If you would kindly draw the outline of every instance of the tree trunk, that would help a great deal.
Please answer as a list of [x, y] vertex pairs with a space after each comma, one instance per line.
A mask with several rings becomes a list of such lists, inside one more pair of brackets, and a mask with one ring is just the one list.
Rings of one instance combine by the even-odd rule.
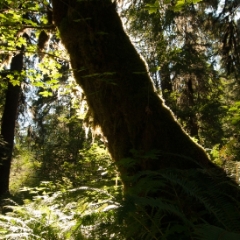
[[158, 153], [158, 158], [153, 160], [140, 157], [136, 163], [134, 173], [143, 170], [153, 170], [172, 167], [182, 169], [198, 167], [206, 168], [215, 167], [209, 160], [202, 147], [193, 142], [176, 121], [172, 113], [164, 104], [162, 100], [156, 93], [147, 71], [146, 65], [133, 46], [123, 29], [121, 21], [116, 11], [115, 6], [110, 0], [100, 1], [95, 0], [89, 1], [61, 1], [53, 0], [54, 14], [55, 23], [59, 28], [62, 40], [70, 55], [72, 68], [76, 79], [83, 89], [86, 95], [89, 106], [94, 116], [95, 124], [99, 124], [108, 141], [109, 151], [119, 167], [121, 174], [132, 174], [118, 163], [124, 158], [133, 157], [131, 149], [143, 155], [155, 149]]
[[186, 88], [188, 101], [188, 106], [187, 106], [190, 110], [187, 126], [189, 130], [189, 132], [191, 136], [196, 138], [199, 139], [198, 129], [199, 129], [196, 116], [192, 109], [194, 106], [195, 105], [194, 100], [194, 94], [193, 90], [192, 81], [191, 76], [187, 82], [187, 90]]
[[[130, 239], [143, 239], [141, 232], [143, 228], [140, 218], [146, 223], [145, 229], [151, 234], [155, 224], [165, 231], [170, 231], [171, 226], [179, 226], [193, 220], [194, 224], [202, 224], [207, 222], [211, 224], [235, 231], [239, 231], [239, 208], [234, 199], [239, 199], [239, 188], [223, 174], [223, 170], [211, 163], [202, 147], [192, 141], [178, 123], [169, 108], [164, 105], [163, 101], [158, 95], [148, 74], [146, 65], [135, 49], [123, 29], [121, 21], [111, 0], [85, 0], [81, 1], [75, 0], [52, 0], [53, 6], [54, 20], [60, 32], [61, 39], [69, 53], [75, 78], [85, 93], [96, 124], [100, 125], [104, 134], [108, 141], [108, 148], [119, 169], [125, 189], [125, 199], [132, 201], [134, 206], [140, 206], [138, 210], [130, 212], [124, 221], [130, 232], [136, 224], [136, 219], [140, 222], [139, 227], [133, 234], [129, 233]], [[170, 212], [168, 207], [159, 213], [154, 202], [156, 200], [165, 201], [167, 207], [172, 202], [172, 209], [178, 208], [180, 213]], [[185, 230], [179, 235], [174, 233], [174, 238], [167, 239], [194, 239], [193, 237], [186, 238]], [[159, 230], [152, 239], [162, 239], [163, 233]], [[221, 223], [221, 219], [225, 219], [227, 214], [229, 217], [226, 224]], [[179, 217], [183, 213], [186, 219], [182, 221]], [[229, 205], [231, 209], [231, 215], [228, 210]], [[212, 209], [217, 209], [213, 215]], [[192, 223], [188, 226], [192, 230]], [[154, 219], [159, 219], [153, 224]], [[135, 217], [131, 218], [135, 211]], [[217, 203], [218, 199], [223, 200]], [[141, 185], [142, 181], [146, 185]], [[236, 224], [231, 223], [236, 220]]]
[[164, 99], [166, 104], [169, 106], [169, 105], [171, 102], [170, 98], [172, 91], [173, 93], [172, 87], [172, 83], [170, 75], [169, 67], [167, 63], [166, 63], [164, 64], [163, 64], [160, 71], [161, 81], [161, 87], [163, 98]]
[[[17, 117], [19, 102], [19, 98], [21, 90], [20, 85], [13, 86], [9, 81], [6, 94], [6, 98], [5, 103], [1, 126], [1, 134], [4, 140], [7, 144], [7, 155], [6, 159], [1, 162], [0, 169], [0, 196], [8, 194], [9, 190], [9, 181], [11, 162], [12, 158], [12, 154], [14, 143], [15, 125]], [[12, 59], [10, 71], [16, 71], [20, 72], [23, 67], [23, 53], [19, 53]]]
[[[86, 0], [82, 1], [74, 0], [52, 0], [55, 25], [59, 28], [62, 41], [70, 54], [71, 64], [76, 80], [85, 92], [89, 106], [92, 112], [95, 123], [101, 126], [103, 133], [107, 139], [109, 151], [119, 169], [125, 189], [125, 200], [135, 191], [139, 198], [145, 197], [155, 199], [161, 199], [165, 198], [167, 203], [174, 202], [174, 206], [178, 204], [180, 216], [183, 212], [187, 219], [198, 219], [194, 223], [199, 224], [205, 221], [211, 224], [217, 224], [221, 227], [226, 225], [222, 224], [218, 216], [212, 218], [212, 213], [209, 209], [209, 202], [213, 203], [213, 208], [223, 208], [215, 213], [221, 213], [228, 212], [223, 204], [214, 202], [218, 195], [223, 195], [218, 199], [227, 198], [226, 205], [233, 207], [228, 225], [228, 229], [239, 229], [240, 223], [236, 223], [237, 227], [232, 228], [231, 218], [239, 219], [239, 210], [233, 197], [239, 198], [239, 191], [235, 184], [223, 174], [223, 170], [212, 163], [208, 158], [203, 148], [194, 142], [190, 138], [177, 122], [170, 109], [165, 106], [163, 101], [158, 95], [148, 74], [146, 65], [135, 49], [123, 29], [121, 21], [111, 0]], [[168, 229], [171, 223], [175, 224], [180, 219], [170, 213], [161, 220], [162, 227]], [[152, 173], [153, 179], [148, 189], [143, 189], [139, 186], [140, 192], [136, 191], [140, 179], [147, 181], [148, 173]], [[154, 204], [150, 207], [145, 205], [142, 217], [157, 213]], [[131, 223], [136, 221], [134, 217], [127, 222], [128, 229], [131, 229]], [[160, 184], [154, 190], [152, 184]], [[148, 227], [154, 226], [151, 219]], [[198, 212], [206, 213], [203, 218]], [[160, 179], [165, 179], [166, 183], [162, 184]], [[142, 214], [136, 214], [137, 219]], [[154, 239], [161, 239], [159, 235]], [[164, 174], [170, 177], [163, 178]], [[137, 181], [136, 176], [141, 176]], [[173, 181], [169, 183], [171, 176]], [[214, 190], [217, 185], [216, 194]]]

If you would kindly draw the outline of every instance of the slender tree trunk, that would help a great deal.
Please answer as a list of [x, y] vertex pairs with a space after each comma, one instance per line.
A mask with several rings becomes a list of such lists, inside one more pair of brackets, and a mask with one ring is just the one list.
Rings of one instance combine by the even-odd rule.
[[173, 91], [172, 90], [172, 83], [171, 81], [169, 68], [168, 64], [163, 64], [163, 67], [162, 65], [160, 73], [161, 77], [161, 87], [163, 98], [164, 99], [166, 104], [169, 104], [170, 102], [170, 96]]
[[[195, 113], [191, 111], [189, 115], [188, 123], [187, 126], [189, 130], [189, 132], [191, 136], [196, 138], [199, 139], [198, 130], [198, 126], [197, 119]], [[194, 101], [194, 95], [192, 83], [191, 76], [187, 83], [187, 88], [188, 106], [189, 108], [193, 108], [195, 104]]]
[[[7, 158], [1, 162], [0, 169], [0, 196], [6, 195], [9, 191], [9, 181], [11, 162], [12, 158], [12, 154], [14, 143], [15, 124], [16, 122], [18, 112], [19, 100], [21, 89], [20, 85], [13, 86], [9, 81], [6, 94], [6, 98], [5, 103], [1, 126], [1, 134], [4, 140], [7, 144]], [[16, 71], [20, 72], [23, 67], [23, 53], [19, 53], [12, 59], [10, 71]]]
[[[147, 71], [145, 63], [135, 49], [123, 29], [121, 21], [116, 11], [115, 6], [110, 0], [63, 1], [53, 0], [54, 20], [60, 31], [61, 38], [70, 55], [72, 68], [76, 79], [85, 92], [89, 106], [93, 113], [95, 122], [100, 125], [104, 134], [108, 140], [109, 151], [119, 167], [121, 174], [133, 174], [142, 170], [153, 170], [172, 167], [182, 169], [186, 169], [198, 167], [207, 168], [211, 167], [218, 168], [209, 161], [203, 149], [192, 141], [179, 125], [171, 112], [164, 104], [162, 100], [156, 93]], [[153, 160], [140, 157], [137, 161], [133, 172], [129, 172], [128, 169], [118, 164], [122, 158], [132, 157], [132, 149], [143, 155], [154, 149], [158, 152], [158, 158]]]

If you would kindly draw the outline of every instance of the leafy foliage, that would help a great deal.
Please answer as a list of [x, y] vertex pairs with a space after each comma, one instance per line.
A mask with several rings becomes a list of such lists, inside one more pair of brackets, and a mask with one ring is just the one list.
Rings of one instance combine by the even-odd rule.
[[[206, 237], [206, 229], [210, 230], [210, 236], [213, 236], [224, 232], [226, 237], [239, 237], [239, 217], [240, 203], [238, 197], [232, 199], [231, 194], [239, 188], [234, 183], [228, 184], [222, 176], [216, 177], [215, 173], [209, 173], [207, 178], [205, 172], [199, 169], [184, 170], [166, 169], [163, 171], [152, 171], [142, 172], [133, 177], [136, 182], [134, 186], [127, 196], [120, 213], [121, 218], [127, 220], [127, 227], [126, 232], [128, 238], [136, 239], [211, 239]], [[190, 210], [193, 208], [198, 209], [197, 213]], [[161, 188], [161, 195], [156, 195], [159, 191]]]
[[114, 210], [119, 206], [114, 197], [105, 191], [88, 187], [82, 187], [74, 189], [65, 189], [62, 185], [62, 190], [57, 190], [56, 186], [50, 182], [44, 182], [39, 187], [30, 189], [24, 189], [24, 191], [28, 191], [30, 194], [34, 194], [33, 200], [26, 199], [24, 205], [19, 205], [10, 200], [6, 208], [10, 210], [6, 215], [0, 215], [0, 231], [1, 235], [0, 239], [112, 239], [104, 236], [107, 234], [102, 226], [107, 226], [111, 228], [113, 221]]
[[24, 149], [22, 145], [16, 145], [15, 147], [13, 160], [11, 168], [10, 181], [10, 190], [12, 195], [18, 194], [20, 189], [24, 186], [35, 186], [39, 184], [39, 180], [37, 174], [39, 168], [40, 168], [41, 164], [38, 160], [34, 158], [34, 156], [29, 150], [25, 149]]
[[[220, 175], [216, 178], [216, 172], [209, 172], [207, 178], [204, 170], [196, 169], [186, 170], [166, 169], [158, 171], [145, 171], [133, 176], [131, 181], [135, 185], [122, 201], [121, 196], [114, 191], [110, 193], [99, 188], [87, 187], [69, 188], [69, 184], [65, 185], [57, 185], [52, 182], [43, 182], [39, 187], [23, 189], [29, 197], [25, 201], [24, 205], [12, 204], [5, 207], [12, 210], [5, 215], [0, 215], [0, 230], [3, 237], [9, 239], [99, 239], [103, 240], [108, 239], [176, 239], [214, 239], [224, 233], [224, 239], [238, 239], [240, 235], [239, 230], [239, 220], [240, 203], [238, 197], [233, 198], [233, 194], [238, 188], [235, 183], [226, 182], [224, 177]], [[190, 211], [194, 207], [199, 211]], [[162, 196], [156, 195], [160, 190]]]

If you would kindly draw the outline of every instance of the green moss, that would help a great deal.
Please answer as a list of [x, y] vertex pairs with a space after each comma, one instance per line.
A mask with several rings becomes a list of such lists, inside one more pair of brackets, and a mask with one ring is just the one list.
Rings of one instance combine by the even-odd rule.
[[[157, 149], [162, 153], [158, 155], [158, 159], [152, 160], [145, 159], [144, 163], [139, 159], [138, 170], [157, 169], [172, 167], [183, 169], [187, 169], [196, 167], [207, 168], [217, 168], [208, 158], [202, 147], [192, 141], [177, 122], [171, 111], [164, 105], [162, 99], [156, 94], [150, 78], [147, 72], [147, 68], [144, 62], [137, 52], [123, 29], [122, 24], [117, 13], [114, 6], [110, 0], [102, 1], [92, 0], [94, 1], [71, 1], [72, 5], [68, 17], [72, 18], [71, 12], [74, 5], [74, 11], [78, 12], [79, 16], [87, 21], [71, 21], [65, 32], [60, 28], [62, 40], [69, 52], [74, 73], [76, 79], [83, 89], [96, 122], [100, 125], [104, 133], [108, 140], [109, 150], [112, 156], [117, 163], [123, 158], [132, 156], [130, 150], [135, 149], [141, 152], [147, 152], [153, 149]], [[99, 35], [99, 32], [104, 32], [105, 34]]]

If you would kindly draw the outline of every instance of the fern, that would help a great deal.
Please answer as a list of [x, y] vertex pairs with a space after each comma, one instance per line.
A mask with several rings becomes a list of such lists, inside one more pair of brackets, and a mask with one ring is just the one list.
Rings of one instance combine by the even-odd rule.
[[[47, 239], [52, 240], [65, 239], [113, 239], [117, 235], [113, 224], [114, 218], [114, 210], [120, 206], [116, 201], [114, 197], [106, 191], [89, 187], [81, 187], [73, 189], [58, 191], [53, 193], [51, 187], [51, 183], [49, 183], [50, 188], [48, 193], [47, 183], [45, 181], [42, 187], [34, 188], [29, 188], [28, 193], [33, 192], [44, 191], [42, 194], [34, 196], [32, 200], [25, 200], [24, 205], [19, 205], [10, 200], [10, 204], [4, 207], [9, 210], [6, 215], [0, 215], [0, 231], [1, 235], [0, 239]], [[99, 202], [92, 202], [98, 197]], [[108, 237], [112, 235], [112, 238]]]
[[[172, 169], [167, 169], [158, 171], [143, 171], [130, 178], [130, 180], [134, 186], [128, 194], [119, 213], [120, 218], [126, 225], [127, 236], [130, 238], [147, 239], [195, 239], [196, 233], [205, 231], [198, 226], [208, 226], [214, 235], [217, 231], [224, 230], [228, 237], [238, 233], [240, 228], [240, 203], [237, 194], [239, 190], [237, 185], [225, 176], [199, 169], [190, 169], [186, 170]], [[199, 239], [206, 239], [198, 234]]]
[[239, 190], [236, 184], [224, 176], [198, 169], [181, 170], [177, 169], [167, 169], [158, 171], [143, 171], [129, 178], [132, 186], [123, 199], [119, 196], [102, 189], [84, 186], [68, 190], [63, 187], [59, 190], [55, 189], [52, 183], [45, 183], [38, 188], [28, 189], [28, 194], [35, 193], [31, 200], [25, 200], [24, 205], [18, 205], [12, 201], [6, 207], [11, 211], [4, 215], [0, 215], [0, 232], [3, 239], [69, 239], [92, 240], [110, 240], [141, 239], [146, 240], [158, 239], [169, 240], [176, 239], [180, 240], [195, 239], [203, 240], [212, 239], [238, 239], [240, 232], [240, 203], [237, 194]]
[[220, 239], [223, 240], [239, 240], [240, 238], [240, 233], [238, 233], [230, 232], [224, 229], [211, 225], [206, 225], [206, 224], [204, 225], [200, 225], [195, 227], [195, 239], [204, 240]]

